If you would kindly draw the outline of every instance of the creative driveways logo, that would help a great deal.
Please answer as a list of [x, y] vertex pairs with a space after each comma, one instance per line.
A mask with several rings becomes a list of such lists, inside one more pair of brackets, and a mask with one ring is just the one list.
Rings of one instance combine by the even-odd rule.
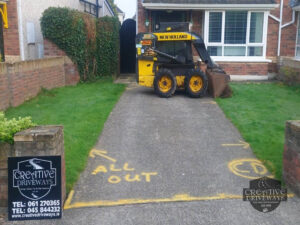
[[50, 161], [33, 158], [33, 159], [23, 161], [18, 163], [18, 168], [13, 171], [13, 187], [18, 188], [21, 195], [28, 199], [33, 200], [37, 200], [42, 198], [46, 196], [51, 190], [52, 186], [56, 186], [56, 178], [57, 176], [55, 168], [52, 168], [52, 162]]
[[287, 201], [287, 189], [283, 189], [280, 181], [266, 177], [250, 181], [250, 188], [247, 188], [243, 189], [243, 200], [246, 201], [250, 201], [251, 205], [257, 210], [265, 213], [270, 212], [274, 210], [280, 205], [281, 201]]

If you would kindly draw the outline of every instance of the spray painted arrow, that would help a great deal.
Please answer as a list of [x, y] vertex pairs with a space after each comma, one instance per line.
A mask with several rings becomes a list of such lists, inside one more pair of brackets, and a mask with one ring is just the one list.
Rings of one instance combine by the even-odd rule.
[[97, 156], [99, 156], [115, 163], [117, 160], [108, 156], [107, 153], [107, 151], [101, 150], [92, 149], [90, 153], [89, 152], [89, 157], [94, 158]]
[[222, 144], [223, 147], [240, 146], [244, 148], [244, 149], [248, 149], [250, 146], [250, 144], [246, 142], [242, 141], [238, 141], [241, 143], [239, 144]]

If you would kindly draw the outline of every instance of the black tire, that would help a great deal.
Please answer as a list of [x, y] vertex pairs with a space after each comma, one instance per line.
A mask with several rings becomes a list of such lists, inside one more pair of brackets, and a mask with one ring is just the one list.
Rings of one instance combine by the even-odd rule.
[[[208, 79], [207, 77], [202, 71], [198, 70], [192, 70], [186, 75], [185, 80], [185, 89], [189, 96], [195, 98], [197, 98], [205, 96], [207, 92], [208, 86]], [[192, 87], [190, 83], [193, 82], [191, 79], [195, 80]]]
[[159, 97], [166, 98], [170, 97], [175, 93], [177, 84], [176, 78], [170, 70], [166, 69], [160, 69], [157, 73], [154, 80], [154, 89], [156, 93]]

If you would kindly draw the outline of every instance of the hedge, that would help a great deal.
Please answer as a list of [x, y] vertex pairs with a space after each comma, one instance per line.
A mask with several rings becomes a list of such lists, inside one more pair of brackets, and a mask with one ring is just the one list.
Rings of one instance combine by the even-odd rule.
[[44, 11], [41, 20], [41, 27], [44, 38], [45, 38], [53, 42], [69, 56], [73, 62], [77, 65], [82, 81], [94, 80], [95, 78], [103, 76], [112, 76], [118, 73], [119, 47], [119, 33], [120, 23], [116, 17], [109, 17], [95, 18], [87, 14], [67, 8], [59, 8], [51, 7]]

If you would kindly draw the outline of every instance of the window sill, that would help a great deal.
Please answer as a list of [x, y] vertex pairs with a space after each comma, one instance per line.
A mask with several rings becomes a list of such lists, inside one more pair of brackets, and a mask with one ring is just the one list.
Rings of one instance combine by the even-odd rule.
[[300, 57], [294, 57], [293, 59], [296, 61], [300, 61]]

